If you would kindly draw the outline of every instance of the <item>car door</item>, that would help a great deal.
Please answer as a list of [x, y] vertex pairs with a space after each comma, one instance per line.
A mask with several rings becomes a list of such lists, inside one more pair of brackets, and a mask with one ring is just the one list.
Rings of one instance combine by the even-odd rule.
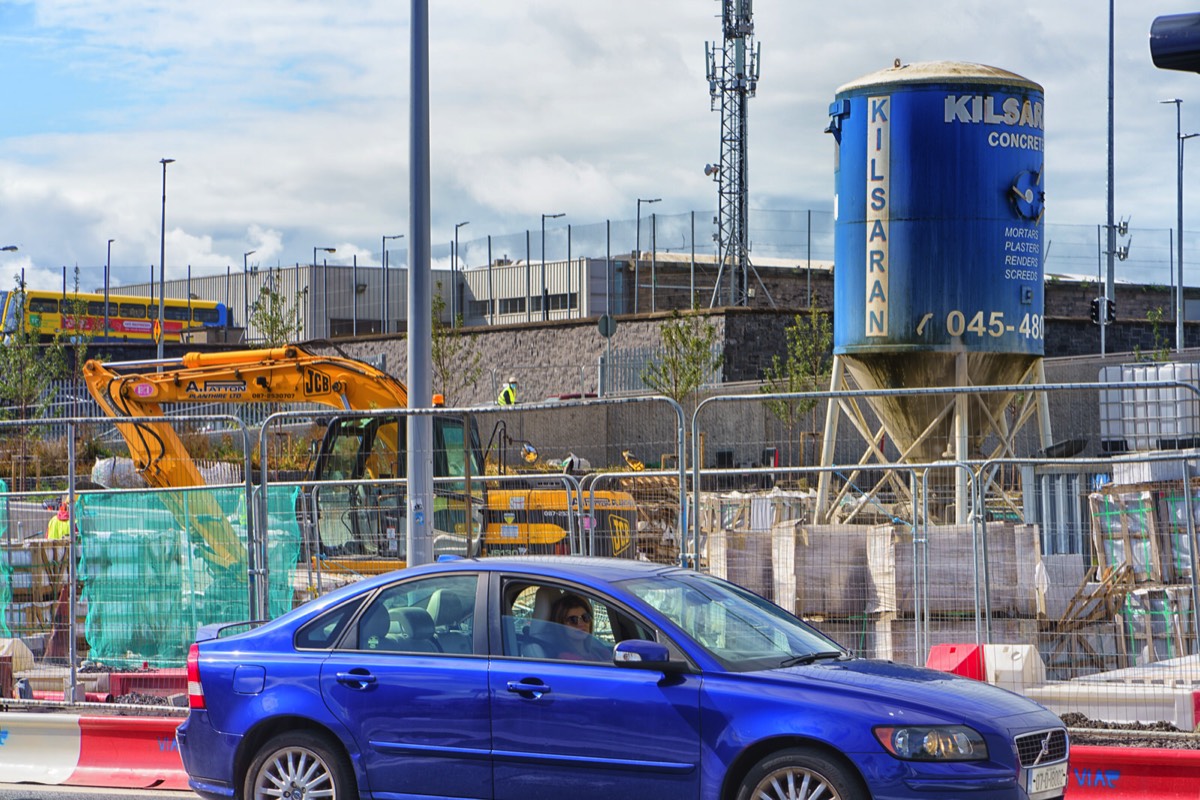
[[493, 619], [494, 649], [490, 670], [495, 796], [498, 800], [538, 800], [545, 798], [600, 800], [697, 796], [699, 781], [699, 675], [665, 676], [662, 672], [615, 666], [611, 661], [585, 661], [560, 659], [554, 640], [554, 623], [542, 618], [543, 596], [574, 592], [586, 598], [595, 619], [594, 636], [610, 647], [619, 638], [654, 638], [656, 634], [609, 598], [564, 585], [496, 575], [493, 579], [492, 599], [501, 615]]
[[[478, 575], [450, 573], [399, 582], [381, 589], [367, 604], [322, 668], [321, 687], [326, 704], [353, 734], [373, 793], [401, 796], [425, 795], [470, 798], [491, 798], [492, 783], [486, 648], [486, 635], [477, 636]], [[455, 604], [462, 611], [447, 618], [444, 608]], [[459, 644], [447, 646], [452, 637]], [[436, 626], [433, 613], [441, 617]], [[430, 612], [435, 597], [437, 608]]]

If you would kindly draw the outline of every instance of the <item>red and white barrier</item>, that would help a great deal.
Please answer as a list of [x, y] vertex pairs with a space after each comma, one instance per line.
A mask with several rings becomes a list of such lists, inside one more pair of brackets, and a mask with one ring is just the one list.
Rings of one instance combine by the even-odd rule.
[[1071, 746], [1066, 800], [1195, 800], [1200, 794], [1200, 751], [1104, 746]]
[[126, 788], [188, 789], [187, 781], [175, 740], [175, 730], [181, 722], [181, 718], [88, 716], [13, 712], [0, 714], [0, 782], [27, 782], [44, 784]]

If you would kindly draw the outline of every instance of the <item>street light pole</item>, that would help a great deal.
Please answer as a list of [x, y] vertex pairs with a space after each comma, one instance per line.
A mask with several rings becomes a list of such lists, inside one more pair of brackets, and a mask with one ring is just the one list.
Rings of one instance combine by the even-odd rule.
[[389, 305], [388, 258], [386, 243], [389, 239], [402, 239], [404, 234], [391, 236], [385, 234], [382, 238], [382, 253], [381, 258], [383, 287], [382, 288], [381, 332], [385, 334], [389, 332], [390, 324], [388, 315]]
[[452, 280], [451, 293], [451, 328], [456, 327], [458, 314], [457, 305], [458, 288], [457, 273], [457, 264], [459, 257], [459, 229], [464, 226], [469, 224], [469, 220], [455, 224], [454, 237], [454, 251], [452, 259], [452, 265], [451, 276]]
[[[322, 292], [322, 296], [324, 323], [324, 328], [326, 332], [326, 336], [330, 336], [330, 323], [328, 309], [328, 283], [327, 266], [323, 269], [324, 284], [324, 288]], [[329, 254], [335, 253], [337, 249], [330, 247], [313, 247], [313, 267], [315, 272], [317, 265], [317, 255], [319, 251]]]
[[104, 290], [104, 338], [108, 339], [110, 324], [110, 314], [109, 307], [111, 271], [111, 249], [114, 239], [109, 239], [107, 242], [107, 252], [103, 284]]
[[248, 331], [250, 310], [248, 273], [248, 256], [257, 252], [255, 250], [243, 252], [243, 278], [244, 300], [244, 318], [243, 322], [245, 331]]
[[548, 320], [548, 292], [546, 276], [545, 241], [545, 222], [547, 218], [554, 219], [563, 217], [566, 213], [544, 214], [541, 215], [541, 303], [542, 317], [543, 321]]
[[[157, 320], [159, 331], [157, 338], [157, 358], [160, 362], [163, 358], [163, 346], [166, 333], [164, 321], [165, 263], [165, 231], [166, 187], [167, 165], [176, 161], [170, 158], [163, 158], [159, 160], [162, 165], [162, 210], [160, 236], [160, 261], [158, 315]], [[161, 364], [158, 370], [161, 371]]]
[[1176, 275], [1176, 350], [1182, 352], [1185, 346], [1184, 323], [1185, 308], [1184, 297], [1184, 262], [1183, 253], [1184, 223], [1183, 210], [1184, 188], [1184, 174], [1183, 170], [1185, 143], [1187, 139], [1197, 136], [1197, 134], [1182, 134], [1181, 121], [1181, 98], [1160, 101], [1165, 104], [1175, 104], [1177, 114], [1177, 129], [1176, 133], [1177, 153], [1177, 245], [1178, 256]]
[[636, 246], [634, 260], [634, 284], [633, 288], [634, 300], [634, 313], [638, 313], [638, 305], [640, 262], [640, 208], [643, 203], [648, 204], [660, 202], [662, 198], [648, 199], [637, 198]]

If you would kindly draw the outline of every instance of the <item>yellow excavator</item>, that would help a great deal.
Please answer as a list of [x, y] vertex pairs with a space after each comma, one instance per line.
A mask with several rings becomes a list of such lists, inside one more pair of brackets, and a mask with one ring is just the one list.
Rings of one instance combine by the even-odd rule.
[[[186, 354], [180, 359], [115, 362], [88, 361], [83, 368], [88, 390], [124, 437], [137, 470], [151, 487], [179, 489], [206, 485], [203, 476], [171, 423], [143, 419], [164, 416], [163, 403], [315, 403], [344, 411], [329, 420], [305, 480], [308, 504], [316, 509], [317, 543], [327, 565], [342, 559], [354, 560], [356, 572], [372, 572], [403, 567], [404, 497], [395, 480], [406, 477], [406, 421], [399, 417], [356, 415], [352, 412], [404, 408], [408, 402], [405, 384], [371, 365], [347, 357], [313, 354], [296, 345], [268, 349]], [[462, 481], [436, 481], [435, 533], [456, 541], [466, 553], [585, 553], [626, 557], [635, 554], [636, 505], [631, 495], [621, 492], [595, 492], [589, 515], [580, 513], [580, 495], [545, 477], [518, 488], [510, 482], [487, 481], [474, 418], [467, 428], [461, 415], [434, 415], [434, 478], [458, 478]], [[165, 493], [164, 500], [177, 521], [200, 535], [209, 547], [208, 560], [223, 568], [242, 568], [246, 561], [244, 548], [213, 497], [205, 492]], [[482, 518], [468, 525], [472, 504]], [[574, 530], [573, 520], [583, 520], [584, 532]]]

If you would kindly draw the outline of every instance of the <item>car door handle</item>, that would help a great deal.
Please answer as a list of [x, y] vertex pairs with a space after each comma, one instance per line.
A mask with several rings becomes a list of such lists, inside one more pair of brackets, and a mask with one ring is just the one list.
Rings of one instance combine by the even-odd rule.
[[336, 679], [338, 683], [345, 685], [353, 689], [365, 689], [377, 682], [376, 677], [365, 670], [352, 670], [349, 672], [340, 672], [336, 673]]
[[552, 690], [548, 685], [538, 680], [525, 679], [521, 681], [509, 681], [507, 684], [507, 690], [529, 698], [536, 699], [540, 698], [544, 694], [548, 693]]

